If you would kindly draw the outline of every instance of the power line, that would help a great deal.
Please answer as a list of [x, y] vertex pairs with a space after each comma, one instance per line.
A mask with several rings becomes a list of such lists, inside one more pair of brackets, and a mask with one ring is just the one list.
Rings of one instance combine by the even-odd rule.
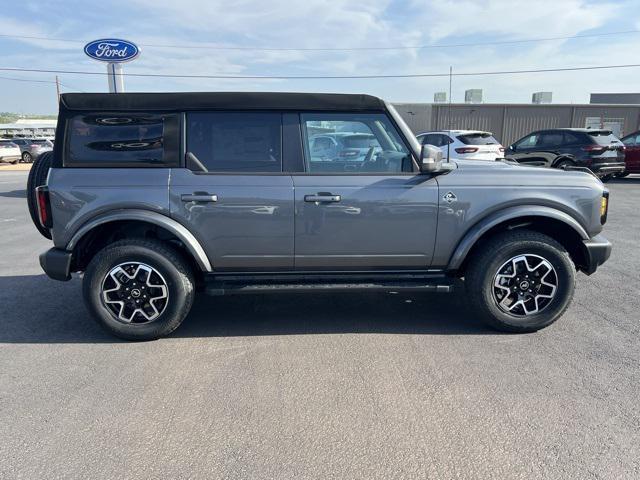
[[[540, 42], [599, 37], [640, 33], [640, 29], [632, 30], [618, 31], [576, 35], [564, 36], [542, 37], [528, 39], [461, 43], [426, 45], [402, 46], [343, 47], [255, 47], [233, 46], [222, 46], [207, 44], [195, 45], [140, 43], [140, 47], [155, 48], [196, 49], [239, 51], [264, 51], [268, 52], [289, 51], [325, 52], [340, 51], [372, 51], [395, 50], [413, 50], [483, 46], [510, 45]], [[81, 44], [88, 43], [81, 40], [39, 36], [0, 34], [0, 38], [28, 39], [33, 40], [52, 41]]]
[[[215, 79], [284, 80], [361, 79], [419, 78], [432, 77], [448, 77], [450, 73], [391, 74], [334, 75], [301, 75], [297, 76], [285, 75], [227, 75], [171, 74], [136, 73], [122, 73], [126, 77], [176, 78]], [[624, 64], [622, 65], [613, 65], [555, 68], [491, 71], [467, 72], [454, 73], [453, 76], [473, 76], [506, 75], [558, 72], [629, 68], [640, 67], [640, 64]], [[102, 76], [109, 74], [106, 72], [93, 72], [76, 70], [34, 69], [15, 67], [0, 67], [0, 71], [10, 71], [80, 75], [95, 75]]]
[[[42, 83], [55, 84], [55, 81], [45, 80], [27, 79], [23, 78], [0, 76], [0, 79], [5, 80], [24, 82], [33, 83]], [[77, 91], [84, 93], [82, 90], [76, 88], [63, 83], [58, 81], [58, 84], [72, 90]]]

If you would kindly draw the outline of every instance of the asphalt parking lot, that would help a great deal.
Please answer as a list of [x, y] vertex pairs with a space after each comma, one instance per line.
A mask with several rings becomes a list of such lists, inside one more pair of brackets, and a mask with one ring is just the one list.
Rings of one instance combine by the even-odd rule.
[[0, 172], [0, 478], [261, 478], [399, 478], [592, 478], [623, 479], [640, 477], [640, 176], [610, 182], [611, 208], [605, 233], [615, 245], [611, 260], [593, 277], [579, 276], [576, 297], [569, 311], [556, 325], [532, 335], [506, 335], [485, 329], [464, 306], [464, 293], [448, 295], [306, 295], [199, 298], [182, 327], [169, 338], [147, 343], [126, 343], [107, 335], [88, 317], [81, 299], [80, 279], [62, 283], [47, 279], [38, 266], [37, 255], [50, 245], [29, 222], [25, 198], [26, 172]]

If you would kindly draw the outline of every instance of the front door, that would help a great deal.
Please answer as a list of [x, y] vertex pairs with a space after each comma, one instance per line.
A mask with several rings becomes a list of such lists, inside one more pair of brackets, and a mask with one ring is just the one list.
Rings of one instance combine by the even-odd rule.
[[[313, 113], [301, 115], [306, 168], [306, 173], [294, 175], [296, 219], [295, 224], [295, 267], [300, 270], [365, 270], [388, 269], [425, 269], [430, 265], [433, 253], [436, 230], [438, 195], [438, 187], [435, 178], [415, 172], [410, 151], [386, 115], [382, 114]], [[337, 147], [330, 157], [314, 155], [314, 144], [317, 137], [332, 138]]]
[[294, 263], [294, 203], [293, 184], [291, 176], [282, 172], [282, 117], [280, 113], [258, 112], [192, 112], [186, 114], [186, 168], [172, 169], [170, 184], [171, 213], [173, 217], [188, 228], [200, 241], [215, 270], [292, 270]]

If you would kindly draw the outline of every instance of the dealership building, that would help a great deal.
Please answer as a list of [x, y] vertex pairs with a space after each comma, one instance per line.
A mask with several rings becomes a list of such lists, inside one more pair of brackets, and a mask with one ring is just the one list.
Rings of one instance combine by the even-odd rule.
[[532, 131], [543, 129], [568, 127], [589, 128], [606, 128], [612, 130], [616, 136], [621, 137], [640, 129], [640, 105], [624, 104], [490, 104], [481, 103], [477, 104], [466, 103], [462, 104], [426, 103], [393, 103], [396, 109], [416, 134], [421, 132], [446, 129], [464, 129], [490, 131], [504, 145], [509, 145]]

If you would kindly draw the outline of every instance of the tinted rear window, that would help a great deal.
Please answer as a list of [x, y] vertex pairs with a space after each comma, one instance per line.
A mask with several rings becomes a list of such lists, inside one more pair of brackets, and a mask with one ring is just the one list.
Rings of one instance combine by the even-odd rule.
[[593, 132], [588, 132], [590, 137], [594, 140], [600, 145], [608, 145], [615, 144], [621, 141], [616, 137], [609, 131], [595, 131]]
[[68, 155], [65, 164], [73, 165], [96, 166], [164, 166], [163, 160], [164, 148], [164, 119], [162, 115], [133, 115], [102, 114], [76, 116], [69, 121], [68, 134]]
[[485, 133], [475, 133], [471, 134], [460, 135], [456, 137], [463, 143], [469, 145], [496, 145], [499, 143], [491, 134]]

